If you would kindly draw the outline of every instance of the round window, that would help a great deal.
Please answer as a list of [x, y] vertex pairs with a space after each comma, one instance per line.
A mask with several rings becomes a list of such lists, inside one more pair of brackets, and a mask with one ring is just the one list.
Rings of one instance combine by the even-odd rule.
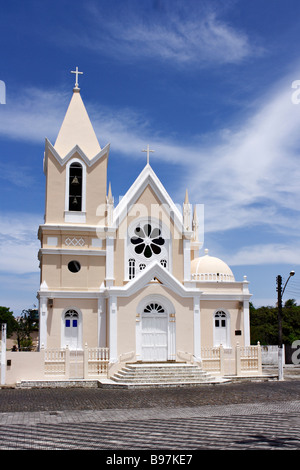
[[131, 244], [134, 245], [134, 249], [135, 253], [139, 255], [143, 254], [145, 258], [150, 258], [154, 255], [159, 255], [161, 252], [161, 247], [165, 244], [165, 240], [162, 238], [160, 229], [156, 227], [152, 227], [151, 224], [144, 224], [143, 228], [140, 225], [135, 228], [134, 232], [134, 236], [131, 237]]
[[80, 263], [77, 261], [73, 260], [68, 263], [68, 267], [69, 271], [73, 272], [71, 273], [76, 273], [80, 271], [81, 267]]

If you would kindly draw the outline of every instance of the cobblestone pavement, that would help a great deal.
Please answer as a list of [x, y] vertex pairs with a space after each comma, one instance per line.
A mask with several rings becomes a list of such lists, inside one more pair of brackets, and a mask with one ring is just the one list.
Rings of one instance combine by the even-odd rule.
[[270, 381], [260, 382], [252, 381], [185, 388], [124, 390], [88, 389], [81, 388], [65, 389], [8, 389], [4, 388], [0, 390], [0, 450], [98, 450], [115, 451], [172, 450], [184, 455], [187, 451], [202, 450], [235, 450], [258, 449], [300, 450], [300, 376], [289, 370], [284, 381]]

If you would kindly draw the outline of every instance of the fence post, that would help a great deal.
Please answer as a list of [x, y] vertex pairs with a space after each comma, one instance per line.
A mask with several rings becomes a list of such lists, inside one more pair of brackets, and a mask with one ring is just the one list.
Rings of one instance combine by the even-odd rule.
[[66, 345], [65, 354], [65, 379], [68, 380], [69, 380], [70, 376], [70, 351], [68, 345]]
[[1, 385], [5, 385], [6, 379], [6, 326], [8, 326], [5, 323], [1, 324], [1, 344], [0, 359], [1, 357], [0, 366], [0, 370], [1, 374], [0, 381]]
[[236, 348], [236, 374], [237, 376], [241, 375], [241, 353], [239, 343], [237, 343]]
[[224, 376], [225, 365], [224, 362], [224, 349], [222, 343], [219, 348], [220, 360], [220, 375], [223, 376]]
[[89, 353], [87, 343], [85, 343], [84, 353], [83, 362], [83, 375], [84, 379], [88, 379], [88, 359]]
[[258, 372], [261, 376], [262, 374], [262, 356], [260, 343], [258, 340], [257, 347], [258, 351], [257, 352], [258, 368]]

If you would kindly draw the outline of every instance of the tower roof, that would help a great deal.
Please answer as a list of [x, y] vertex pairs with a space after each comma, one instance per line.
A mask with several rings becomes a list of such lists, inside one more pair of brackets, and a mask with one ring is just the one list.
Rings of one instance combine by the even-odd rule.
[[88, 158], [92, 158], [101, 151], [101, 148], [92, 125], [84, 104], [81, 97], [79, 88], [75, 87], [73, 90], [73, 94], [68, 108], [54, 146], [55, 150], [62, 156], [64, 156], [69, 152], [77, 145], [78, 145]]

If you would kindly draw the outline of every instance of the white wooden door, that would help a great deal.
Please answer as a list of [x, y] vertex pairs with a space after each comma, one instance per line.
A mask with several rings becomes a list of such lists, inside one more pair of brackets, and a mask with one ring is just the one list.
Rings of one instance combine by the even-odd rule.
[[153, 303], [148, 305], [145, 309], [142, 316], [142, 360], [147, 362], [166, 361], [168, 357], [168, 321], [167, 314], [163, 308], [158, 304]]
[[76, 350], [79, 348], [78, 333], [78, 313], [73, 310], [69, 310], [65, 313], [64, 326], [65, 346], [68, 346], [70, 350]]
[[224, 312], [220, 311], [215, 314], [215, 346], [223, 345], [225, 348], [227, 345], [227, 320], [226, 315]]

